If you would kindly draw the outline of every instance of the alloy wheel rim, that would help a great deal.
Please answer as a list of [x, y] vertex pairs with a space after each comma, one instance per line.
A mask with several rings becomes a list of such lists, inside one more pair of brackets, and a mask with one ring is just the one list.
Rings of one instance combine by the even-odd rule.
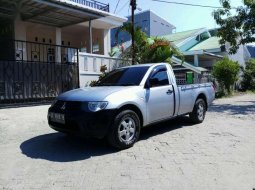
[[127, 142], [125, 143], [129, 142], [134, 138], [136, 129], [135, 121], [130, 117], [127, 117], [123, 119], [120, 123], [118, 129], [118, 133], [119, 139], [123, 142]]
[[201, 103], [199, 103], [198, 106], [197, 113], [199, 120], [203, 120], [204, 116], [204, 105]]

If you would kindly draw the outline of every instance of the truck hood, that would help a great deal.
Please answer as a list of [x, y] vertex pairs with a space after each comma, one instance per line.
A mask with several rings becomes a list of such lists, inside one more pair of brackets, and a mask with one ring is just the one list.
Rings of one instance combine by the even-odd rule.
[[127, 87], [117, 86], [106, 87], [100, 86], [102, 87], [89, 87], [72, 90], [61, 94], [57, 97], [58, 100], [69, 101], [101, 101], [105, 99], [106, 97], [115, 92], [130, 88], [134, 88], [131, 86]]

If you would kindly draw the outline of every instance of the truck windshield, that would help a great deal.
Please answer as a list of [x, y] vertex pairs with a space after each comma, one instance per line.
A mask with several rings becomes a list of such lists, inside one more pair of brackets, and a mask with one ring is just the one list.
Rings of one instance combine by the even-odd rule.
[[95, 84], [94, 86], [135, 86], [139, 85], [144, 76], [147, 71], [149, 67], [147, 66], [142, 66], [140, 67], [133, 67], [123, 68], [117, 69], [109, 73]]

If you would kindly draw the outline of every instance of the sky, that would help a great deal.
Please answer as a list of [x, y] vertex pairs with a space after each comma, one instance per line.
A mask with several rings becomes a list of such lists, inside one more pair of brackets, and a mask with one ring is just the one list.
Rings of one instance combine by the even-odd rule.
[[[206, 27], [207, 28], [213, 28], [217, 27], [217, 26], [212, 16], [213, 8], [205, 8], [188, 6], [171, 4], [164, 3], [160, 2], [156, 2], [151, 0], [137, 0], [137, 7], [144, 11], [149, 9], [175, 26], [176, 26], [176, 32]], [[221, 0], [165, 0], [168, 1], [172, 1], [185, 3], [205, 5], [216, 6], [221, 6], [219, 2]], [[127, 16], [131, 14], [131, 11], [129, 7], [129, 0], [120, 0], [120, 1], [115, 14], [122, 16]], [[103, 3], [110, 3], [110, 12], [113, 14], [118, 0], [97, 0]], [[242, 5], [242, 0], [231, 0], [231, 6], [236, 7]], [[136, 10], [135, 13], [139, 13], [139, 10]]]

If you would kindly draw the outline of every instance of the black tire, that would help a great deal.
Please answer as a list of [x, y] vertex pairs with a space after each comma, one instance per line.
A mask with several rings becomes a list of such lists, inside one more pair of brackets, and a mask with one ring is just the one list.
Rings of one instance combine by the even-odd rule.
[[132, 147], [139, 138], [141, 128], [139, 116], [133, 111], [131, 110], [125, 110], [123, 111], [122, 111], [116, 116], [107, 136], [107, 139], [110, 145], [119, 149], [126, 149]]
[[206, 104], [204, 100], [202, 99], [197, 99], [194, 106], [193, 110], [189, 115], [190, 118], [193, 123], [197, 124], [202, 123], [205, 117], [206, 111]]

